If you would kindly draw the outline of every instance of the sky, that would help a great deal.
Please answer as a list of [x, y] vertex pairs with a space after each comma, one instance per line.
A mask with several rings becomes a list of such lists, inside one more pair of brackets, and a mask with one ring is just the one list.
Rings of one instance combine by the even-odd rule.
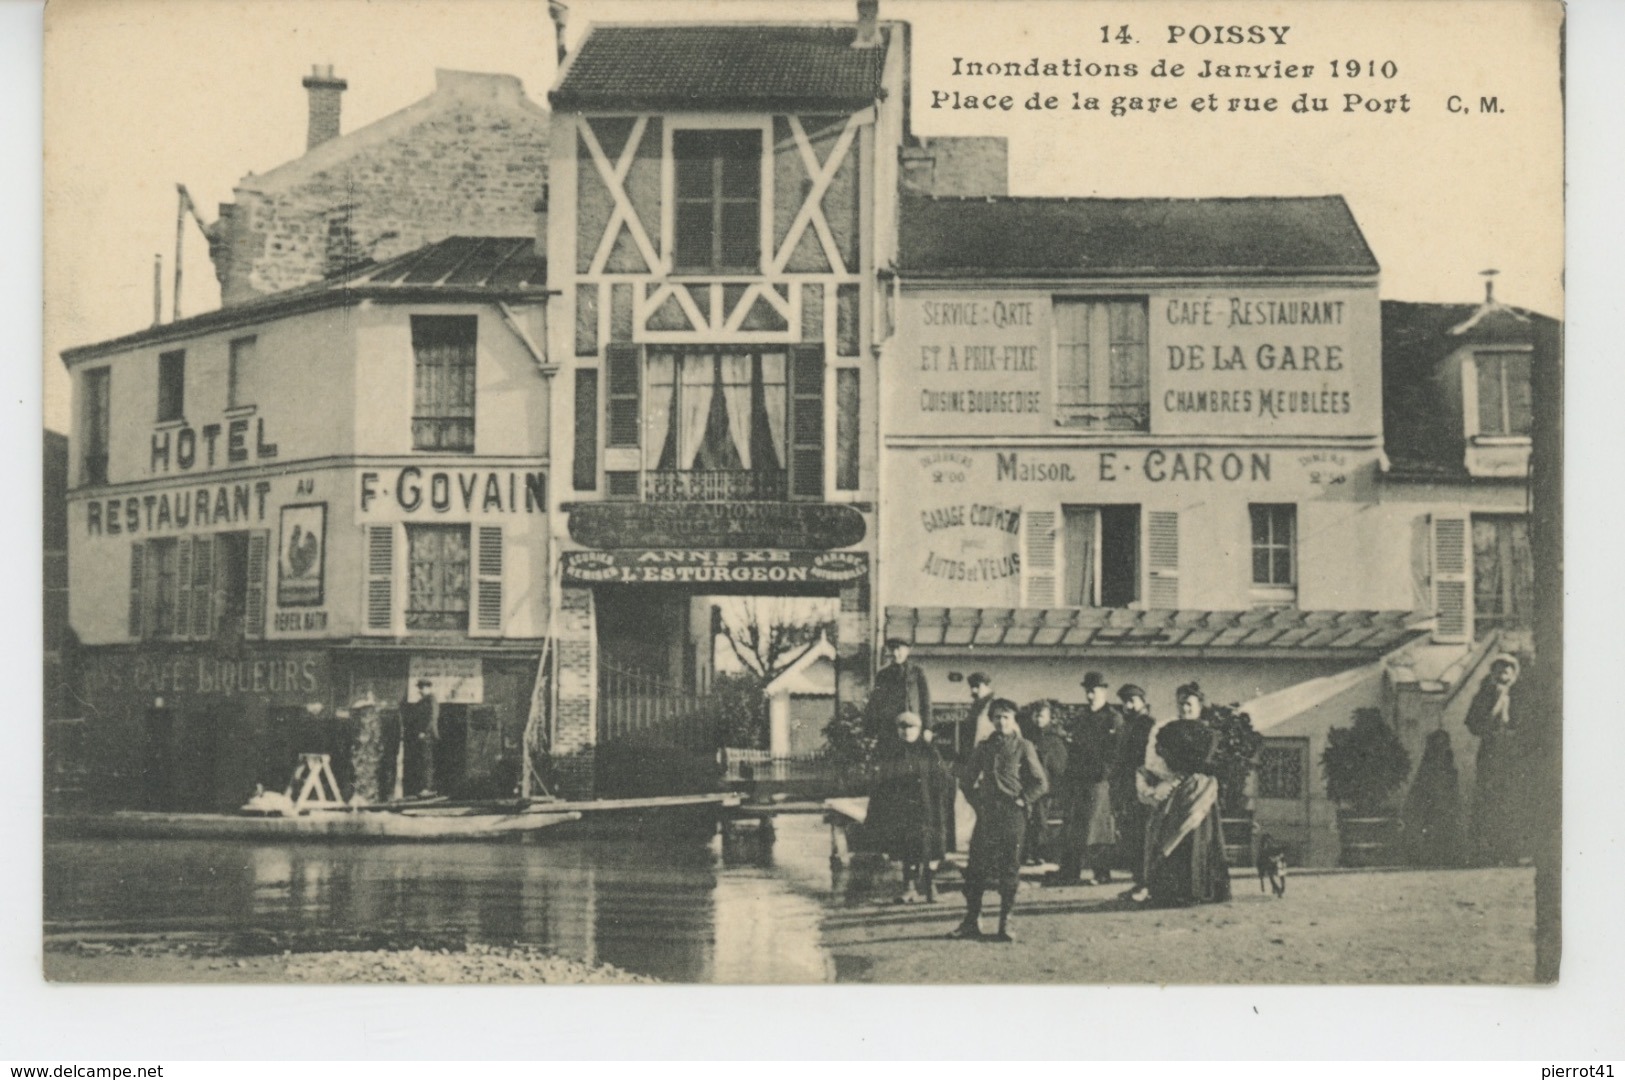
[[[1528, 0], [1279, 0], [1275, 2], [1114, 4], [1079, 0], [882, 0], [882, 19], [907, 19], [913, 26], [913, 126], [919, 134], [1003, 134], [1009, 138], [1011, 194], [1097, 196], [1345, 195], [1382, 267], [1382, 295], [1394, 299], [1469, 302], [1482, 294], [1481, 270], [1497, 268], [1497, 298], [1557, 315], [1562, 311], [1562, 136], [1555, 4]], [[319, 62], [348, 80], [342, 127], [349, 132], [430, 94], [436, 67], [510, 73], [541, 103], [555, 76], [553, 28], [542, 0], [291, 0], [254, 4], [225, 0], [53, 0], [46, 21], [46, 227], [45, 422], [66, 431], [69, 416], [59, 351], [143, 328], [152, 322], [154, 255], [164, 261], [164, 318], [170, 315], [177, 182], [186, 184], [209, 221], [243, 174], [268, 170], [303, 153], [307, 104], [300, 80]], [[761, 0], [574, 0], [566, 36], [572, 46], [591, 22], [852, 18], [851, 0], [786, 3]], [[1137, 65], [1136, 76], [972, 77], [953, 75], [956, 60]], [[218, 307], [218, 292], [202, 235], [188, 223], [184, 243], [183, 315]], [[1236, 80], [1196, 77], [1203, 64], [1275, 63], [1315, 66], [1310, 77]], [[1191, 43], [1213, 26], [1279, 27], [1286, 44]], [[987, 98], [1012, 95], [1012, 111], [930, 108], [935, 91]], [[1112, 97], [1177, 98], [1175, 111], [1111, 113]], [[1277, 96], [1276, 113], [1227, 112], [1227, 99]], [[1328, 98], [1328, 113], [1295, 116], [1288, 105], [1301, 91]], [[1361, 77], [1330, 79], [1330, 61], [1359, 61]], [[1158, 59], [1187, 65], [1178, 79], [1149, 74]], [[1035, 89], [1061, 107], [1036, 113], [1022, 107]], [[1101, 100], [1101, 111], [1071, 110], [1072, 93]], [[1103, 23], [1113, 38], [1127, 19], [1132, 43], [1101, 43]], [[1218, 97], [1219, 113], [1190, 111], [1193, 97]], [[1367, 99], [1396, 101], [1396, 112], [1365, 112]], [[1363, 97], [1353, 114], [1341, 109], [1349, 91]], [[1485, 96], [1497, 98], [1499, 113], [1477, 112]], [[1470, 111], [1448, 111], [1451, 94]]]

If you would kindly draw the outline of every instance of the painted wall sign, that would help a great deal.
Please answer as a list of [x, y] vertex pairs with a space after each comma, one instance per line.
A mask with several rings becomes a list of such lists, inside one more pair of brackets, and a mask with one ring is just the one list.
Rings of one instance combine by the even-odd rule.
[[273, 616], [273, 629], [279, 633], [318, 633], [327, 631], [328, 615], [325, 610], [292, 610], [275, 612]]
[[768, 549], [721, 550], [673, 549], [631, 549], [565, 553], [562, 557], [563, 580], [568, 584], [730, 584], [843, 583], [861, 580], [868, 576], [868, 555], [861, 552], [811, 552]]
[[[898, 391], [890, 396], [887, 430], [896, 434], [986, 435], [1139, 430], [1154, 434], [1223, 435], [1377, 435], [1381, 431], [1379, 303], [1374, 289], [1350, 286], [1237, 288], [1148, 289], [1136, 296], [1110, 295], [1115, 306], [1144, 297], [1138, 316], [1123, 321], [1089, 296], [1007, 291], [939, 291], [905, 294], [900, 301]], [[1120, 353], [1139, 354], [1144, 389], [1136, 393], [1118, 387]]]
[[278, 553], [277, 606], [282, 607], [319, 606], [323, 603], [326, 503], [286, 505], [281, 510]]
[[272, 460], [278, 456], [278, 444], [266, 442], [265, 423], [263, 417], [251, 421], [244, 416], [221, 423], [208, 424], [195, 428], [189, 425], [161, 427], [152, 433], [149, 472], [155, 475], [241, 465], [254, 461]]
[[94, 499], [84, 502], [85, 528], [89, 536], [195, 531], [203, 529], [266, 521], [267, 501], [272, 489], [271, 480], [259, 480], [238, 483], [152, 492], [118, 498]]
[[863, 540], [867, 530], [863, 515], [852, 507], [835, 504], [801, 503], [618, 503], [580, 503], [571, 510], [568, 525], [571, 538], [581, 545], [597, 548], [679, 548], [823, 550], [850, 546]]
[[542, 471], [459, 469], [407, 466], [399, 469], [364, 471], [358, 475], [358, 506], [362, 516], [426, 516], [447, 515], [466, 517], [505, 514], [546, 514], [546, 473]]
[[417, 703], [427, 691], [443, 704], [482, 704], [484, 700], [483, 661], [480, 657], [421, 655], [412, 655], [409, 660], [407, 701]]
[[87, 686], [94, 695], [127, 693], [181, 700], [197, 697], [237, 698], [247, 696], [301, 702], [326, 700], [330, 683], [327, 654], [311, 650], [252, 654], [242, 657], [178, 650], [143, 650], [135, 653], [91, 654], [85, 658]]

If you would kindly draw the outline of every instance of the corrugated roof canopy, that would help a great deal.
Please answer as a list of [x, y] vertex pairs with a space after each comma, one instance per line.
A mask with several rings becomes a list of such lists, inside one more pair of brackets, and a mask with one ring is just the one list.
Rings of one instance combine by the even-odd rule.
[[984, 276], [1049, 277], [1287, 274], [1375, 274], [1379, 267], [1343, 197], [1204, 199], [943, 198], [904, 196], [901, 201], [899, 270], [905, 276], [934, 277]]
[[856, 26], [756, 25], [597, 26], [586, 36], [550, 99], [555, 109], [716, 109], [740, 111], [814, 107], [862, 108], [878, 98], [886, 47], [853, 48]]
[[1380, 654], [1425, 631], [1426, 614], [1406, 611], [1306, 611], [1295, 609], [1256, 609], [1241, 611], [1153, 610], [1079, 608], [985, 608], [887, 607], [885, 615], [885, 636], [902, 638], [923, 649], [967, 648], [1072, 653], [1086, 649], [1093, 652], [1250, 654], [1263, 651], [1276, 656], [1310, 656], [1328, 653], [1352, 657]]

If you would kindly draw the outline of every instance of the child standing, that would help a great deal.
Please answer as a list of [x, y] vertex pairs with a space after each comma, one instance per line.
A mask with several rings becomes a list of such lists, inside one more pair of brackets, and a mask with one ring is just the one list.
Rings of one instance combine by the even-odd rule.
[[904, 891], [895, 899], [900, 903], [935, 902], [934, 866], [945, 854], [948, 815], [952, 812], [954, 785], [950, 771], [934, 748], [922, 739], [923, 723], [920, 715], [903, 711], [895, 720], [896, 739], [890, 742], [880, 761], [880, 772], [871, 798], [867, 821], [878, 835], [880, 849], [902, 862]]
[[1009, 923], [1019, 881], [1023, 838], [1030, 806], [1049, 792], [1048, 781], [1034, 745], [1019, 734], [1016, 704], [1006, 699], [996, 699], [988, 709], [996, 732], [974, 749], [964, 780], [967, 797], [977, 812], [965, 875], [966, 915], [949, 937], [957, 939], [983, 939], [980, 923], [983, 894], [988, 887], [996, 887], [1001, 898], [998, 931], [988, 939], [999, 942], [1011, 942]]

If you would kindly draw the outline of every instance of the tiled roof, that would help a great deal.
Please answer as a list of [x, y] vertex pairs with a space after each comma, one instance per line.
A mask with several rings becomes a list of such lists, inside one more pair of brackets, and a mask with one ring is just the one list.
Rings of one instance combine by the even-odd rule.
[[584, 38], [550, 99], [556, 109], [634, 108], [755, 109], [826, 107], [857, 109], [874, 102], [880, 93], [885, 47], [853, 48], [856, 26], [756, 25], [596, 26]]
[[1377, 655], [1425, 632], [1428, 615], [1406, 611], [1305, 611], [1293, 609], [1260, 609], [1230, 611], [1098, 609], [887, 607], [885, 614], [885, 636], [906, 639], [923, 650], [1013, 648], [1071, 654], [1079, 650], [1158, 653], [1173, 650], [1307, 657], [1324, 654], [1353, 657]]
[[899, 271], [906, 277], [1002, 276], [1007, 277], [1052, 277], [1277, 274], [1376, 274], [1378, 265], [1343, 197], [1203, 199], [940, 198], [905, 196], [901, 199]]
[[113, 339], [66, 350], [62, 358], [68, 363], [161, 341], [250, 324], [298, 312], [371, 299], [418, 301], [537, 299], [546, 293], [546, 258], [536, 252], [532, 237], [477, 237], [459, 236], [437, 241], [379, 264], [367, 264], [319, 281]]
[[1465, 345], [1534, 345], [1558, 324], [1547, 316], [1499, 305], [1417, 303], [1385, 300], [1381, 303], [1384, 442], [1392, 479], [1470, 480], [1465, 463], [1465, 436], [1459, 373], [1445, 370], [1445, 360]]

